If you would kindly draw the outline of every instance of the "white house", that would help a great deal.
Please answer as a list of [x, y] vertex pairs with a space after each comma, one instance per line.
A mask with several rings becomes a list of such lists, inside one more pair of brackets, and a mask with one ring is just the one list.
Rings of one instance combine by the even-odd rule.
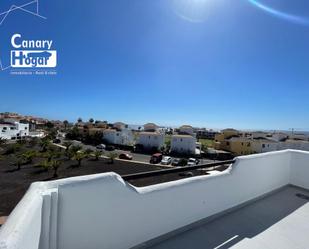
[[284, 133], [280, 132], [275, 132], [277, 133], [273, 133], [271, 137], [269, 138], [279, 142], [280, 141], [282, 141], [288, 138], [288, 135]]
[[121, 122], [117, 122], [113, 124], [113, 127], [119, 130], [123, 130], [126, 129], [127, 125], [124, 123]]
[[276, 141], [264, 138], [262, 139], [255, 139], [251, 141], [250, 140], [252, 151], [253, 151], [257, 153], [262, 153], [267, 152], [274, 151], [278, 150], [278, 144], [280, 144]]
[[148, 132], [144, 131], [146, 132], [141, 132], [140, 131], [137, 145], [138, 144], [142, 145], [144, 149], [151, 149], [155, 148], [158, 149], [164, 146], [164, 138], [165, 138], [164, 134], [157, 131], [153, 132]]
[[158, 126], [156, 124], [152, 123], [148, 123], [144, 125], [144, 131], [149, 132], [154, 132], [158, 130]]
[[129, 145], [133, 145], [134, 139], [132, 131], [129, 129], [125, 128], [120, 130], [118, 129], [107, 129], [103, 131], [103, 139], [107, 141], [108, 143], [120, 145], [124, 145], [128, 146]]
[[12, 139], [12, 140], [16, 139], [20, 139], [20, 138], [29, 136], [29, 124], [28, 124], [17, 122], [9, 123], [11, 122], [2, 122], [4, 123], [0, 123], [0, 137], [4, 139]]
[[188, 125], [181, 125], [183, 126], [179, 127], [179, 133], [184, 134], [185, 134], [189, 135], [194, 136], [194, 130], [192, 126]]
[[196, 154], [196, 138], [190, 135], [183, 135], [177, 134], [179, 135], [173, 135], [171, 141], [171, 152], [186, 154]]

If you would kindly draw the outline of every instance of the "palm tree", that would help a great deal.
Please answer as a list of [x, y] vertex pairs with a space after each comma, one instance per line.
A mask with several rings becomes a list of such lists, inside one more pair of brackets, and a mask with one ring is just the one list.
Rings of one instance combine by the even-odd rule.
[[49, 166], [52, 170], [53, 168], [54, 173], [53, 174], [53, 178], [59, 177], [58, 176], [58, 174], [57, 173], [59, 168], [62, 163], [62, 161], [60, 160], [53, 160], [49, 162]]
[[48, 170], [50, 166], [50, 162], [46, 159], [47, 160], [44, 160], [40, 162], [36, 165], [35, 166], [35, 167], [39, 167], [43, 169], [44, 171], [48, 171]]
[[15, 166], [17, 166], [17, 170], [20, 170], [22, 165], [24, 165], [25, 162], [23, 158], [19, 156], [18, 156], [13, 164]]
[[91, 117], [89, 120], [90, 123], [93, 123], [94, 121], [93, 117], [92, 119]]
[[43, 140], [42, 138], [40, 142], [40, 146], [42, 150], [42, 152], [43, 152], [47, 151], [47, 149], [50, 144], [50, 140], [45, 138], [43, 138]]
[[115, 152], [110, 152], [108, 155], [109, 160], [110, 158], [110, 163], [113, 164], [114, 163], [114, 159], [117, 158], [118, 154]]
[[33, 150], [31, 150], [26, 152], [22, 154], [21, 153], [21, 157], [24, 161], [24, 164], [27, 164], [32, 163], [33, 159], [37, 154], [37, 152]]
[[65, 129], [68, 127], [69, 122], [66, 120], [63, 121], [63, 122]]
[[7, 142], [7, 140], [1, 137], [0, 138], [0, 146], [5, 145]]
[[84, 158], [86, 158], [86, 156], [85, 152], [81, 151], [77, 151], [73, 157], [72, 159], [77, 161], [77, 165], [78, 167], [81, 166], [81, 163]]
[[82, 121], [82, 118], [78, 118], [77, 121], [79, 123], [83, 122]]
[[98, 150], [97, 150], [94, 152], [95, 160], [97, 161], [100, 159], [98, 158], [104, 154], [100, 151]]
[[27, 143], [25, 139], [21, 138], [18, 140], [17, 139], [17, 144], [21, 145], [25, 145]]
[[65, 145], [66, 149], [64, 150], [68, 151], [70, 147], [73, 143], [70, 141], [65, 141], [63, 144], [64, 147]]
[[47, 159], [46, 160], [49, 162], [53, 160], [51, 159], [58, 158], [61, 156], [61, 152], [53, 150], [54, 149], [51, 149], [47, 150], [44, 154], [43, 152], [43, 157]]
[[86, 157], [88, 158], [92, 155], [93, 151], [93, 150], [89, 148], [90, 149], [86, 149], [85, 152]]
[[14, 154], [15, 153], [19, 151], [20, 151], [21, 147], [21, 145], [16, 143], [17, 144], [12, 144], [8, 147], [4, 153], [6, 155]]
[[78, 145], [73, 145], [75, 146], [71, 146], [70, 149], [71, 152], [75, 153], [81, 150], [82, 148], [82, 146]]
[[36, 137], [34, 137], [30, 139], [28, 143], [30, 148], [31, 148], [35, 147], [38, 143], [38, 138]]

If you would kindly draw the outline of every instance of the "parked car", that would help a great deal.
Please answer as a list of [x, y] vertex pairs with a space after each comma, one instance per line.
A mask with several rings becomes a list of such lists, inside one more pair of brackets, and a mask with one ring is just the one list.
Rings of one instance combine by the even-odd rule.
[[61, 140], [58, 138], [57, 138], [53, 140], [53, 144], [54, 143], [58, 144], [61, 143]]
[[188, 163], [187, 165], [190, 166], [198, 165], [199, 161], [198, 159], [194, 158], [189, 158]]
[[180, 159], [178, 158], [174, 158], [172, 161], [171, 165], [175, 166], [179, 166]]
[[95, 147], [99, 150], [103, 150], [106, 149], [106, 145], [104, 144], [100, 144]]
[[162, 154], [160, 153], [156, 153], [151, 156], [150, 163], [156, 164], [161, 162], [162, 158]]
[[186, 166], [188, 162], [188, 160], [183, 158], [176, 158], [172, 160], [172, 165], [175, 166]]
[[168, 156], [164, 156], [162, 160], [161, 159], [161, 164], [166, 165], [167, 165], [171, 164], [172, 160], [172, 158]]
[[119, 159], [130, 160], [134, 159], [133, 158], [133, 156], [128, 153], [123, 153], [119, 155]]
[[111, 145], [107, 145], [105, 149], [105, 150], [110, 151], [111, 151], [115, 150], [115, 146]]

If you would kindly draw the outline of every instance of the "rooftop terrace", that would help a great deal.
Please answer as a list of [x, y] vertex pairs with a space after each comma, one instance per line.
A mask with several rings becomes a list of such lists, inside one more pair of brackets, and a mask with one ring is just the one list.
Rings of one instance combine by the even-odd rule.
[[287, 186], [261, 199], [248, 204], [233, 211], [227, 212], [216, 218], [208, 219], [196, 223], [180, 229], [172, 234], [157, 239], [140, 246], [139, 248], [158, 249], [180, 249], [193, 248], [197, 249], [216, 248], [235, 248], [239, 249], [243, 248], [258, 249], [264, 248], [271, 249], [309, 248], [309, 237], [307, 236], [309, 231], [309, 225], [308, 221], [309, 215], [309, 192], [303, 189], [291, 186]]
[[309, 248], [309, 240], [306, 235], [309, 231], [309, 209], [308, 205], [309, 187], [309, 153], [294, 150], [276, 152], [240, 157], [225, 171], [214, 174], [200, 176], [144, 187], [135, 187], [126, 182], [117, 174], [109, 173], [77, 177], [48, 182], [39, 182], [32, 184], [29, 190], [11, 214], [0, 232], [0, 248], [11, 249], [15, 248], [30, 249], [86, 249], [165, 248], [233, 248]]

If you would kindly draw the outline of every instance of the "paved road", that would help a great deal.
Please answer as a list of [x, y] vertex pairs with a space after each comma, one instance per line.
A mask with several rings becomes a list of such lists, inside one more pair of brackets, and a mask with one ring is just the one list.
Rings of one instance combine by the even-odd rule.
[[[119, 150], [115, 150], [115, 152], [119, 154], [124, 153], [129, 153], [133, 156], [133, 160], [136, 161], [147, 163], [149, 163], [151, 156], [146, 154], [135, 153], [129, 152], [131, 151]], [[91, 145], [86, 145], [79, 141], [74, 140], [72, 141], [74, 145], [79, 145], [83, 147], [83, 149], [89, 149], [96, 150], [96, 147]], [[201, 159], [199, 163], [200, 164], [210, 163], [215, 162], [215, 160], [205, 159]], [[64, 140], [65, 139], [61, 139], [62, 143]]]

